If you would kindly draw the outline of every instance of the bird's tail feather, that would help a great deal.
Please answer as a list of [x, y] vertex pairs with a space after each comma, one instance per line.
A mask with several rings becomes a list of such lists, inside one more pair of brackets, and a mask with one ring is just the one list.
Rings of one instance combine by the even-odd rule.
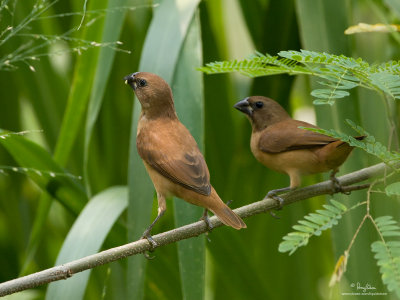
[[363, 136], [355, 136], [354, 138], [358, 140], [362, 140], [366, 138], [368, 136], [365, 135], [361, 135]]
[[211, 209], [210, 209], [221, 221], [223, 223], [228, 226], [230, 226], [236, 229], [246, 228], [247, 227], [243, 220], [234, 212], [224, 203], [221, 201], [218, 206]]

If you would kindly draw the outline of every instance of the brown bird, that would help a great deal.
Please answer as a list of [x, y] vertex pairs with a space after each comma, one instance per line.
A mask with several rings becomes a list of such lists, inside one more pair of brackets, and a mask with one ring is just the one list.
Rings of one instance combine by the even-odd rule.
[[131, 86], [140, 102], [142, 108], [137, 130], [137, 149], [152, 180], [157, 193], [158, 203], [158, 214], [156, 218], [143, 234], [142, 238], [147, 238], [152, 245], [156, 244], [150, 234], [153, 227], [166, 210], [166, 197], [175, 196], [195, 205], [205, 208], [203, 218], [210, 229], [211, 227], [207, 217], [207, 210], [212, 211], [223, 223], [236, 229], [247, 227], [240, 217], [231, 210], [220, 198], [210, 183], [210, 177], [208, 168], [203, 156], [199, 149], [195, 140], [187, 129], [178, 119], [174, 106], [172, 91], [168, 84], [161, 78], [155, 74], [144, 72], [138, 72], [124, 77], [125, 82]]
[[[279, 201], [282, 207], [283, 201], [276, 193], [292, 190], [300, 186], [302, 175], [312, 174], [325, 172], [332, 170], [331, 177], [335, 191], [342, 191], [338, 181], [335, 176], [339, 167], [347, 158], [353, 148], [346, 142], [314, 132], [298, 128], [299, 126], [317, 128], [319, 127], [305, 122], [292, 119], [282, 106], [275, 101], [269, 98], [261, 96], [253, 96], [244, 99], [235, 104], [234, 107], [247, 115], [252, 125], [251, 146], [251, 150], [257, 160], [269, 168], [282, 173], [286, 173], [290, 178], [290, 186], [285, 188], [271, 190], [266, 197], [271, 197]], [[361, 140], [365, 136], [355, 137]]]

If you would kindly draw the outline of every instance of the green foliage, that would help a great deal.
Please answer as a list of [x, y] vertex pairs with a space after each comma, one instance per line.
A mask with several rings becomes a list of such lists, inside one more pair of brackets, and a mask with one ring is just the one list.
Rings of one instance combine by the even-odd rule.
[[[361, 223], [362, 226], [366, 217], [372, 220], [381, 238], [381, 241], [376, 241], [371, 244], [371, 248], [374, 253], [377, 260], [377, 264], [380, 268], [383, 283], [386, 284], [389, 291], [395, 291], [398, 296], [400, 296], [400, 241], [396, 240], [387, 241], [385, 238], [390, 237], [400, 237], [400, 228], [392, 216], [387, 216], [379, 217], [373, 220], [371, 216], [366, 215]], [[279, 244], [279, 252], [289, 252], [289, 255], [293, 254], [299, 247], [307, 245], [310, 237], [315, 236], [320, 236], [323, 230], [329, 229], [338, 224], [338, 220], [346, 213], [355, 208], [365, 203], [359, 203], [350, 208], [348, 208], [341, 203], [331, 199], [331, 205], [324, 205], [325, 210], [319, 210], [304, 217], [304, 220], [297, 221], [300, 224], [292, 226], [296, 231], [290, 233], [283, 237], [284, 241]], [[358, 233], [357, 231], [347, 251], [348, 252]]]
[[[108, 79], [110, 75], [113, 62], [116, 53], [115, 49], [107, 48], [103, 47], [100, 51], [95, 75], [93, 81], [92, 91], [89, 102], [86, 121], [85, 134], [85, 142], [84, 147], [85, 151], [84, 156], [84, 171], [87, 178], [89, 173], [87, 168], [90, 143], [93, 133], [93, 129], [98, 117], [99, 112], [103, 101]], [[102, 41], [113, 41], [118, 40], [122, 30], [122, 27], [126, 11], [122, 10], [120, 11], [115, 11], [112, 13], [108, 13], [107, 18], [106, 17], [102, 36]], [[126, 3], [126, 0], [110, 0], [108, 3], [108, 12], [115, 10], [115, 8]], [[90, 194], [90, 186], [88, 183], [87, 188]]]
[[320, 89], [314, 89], [310, 94], [315, 97], [314, 104], [328, 104], [333, 105], [336, 99], [343, 98], [349, 95], [349, 90], [359, 86], [385, 93], [389, 97], [393, 99], [400, 99], [400, 77], [399, 73], [400, 65], [400, 61], [392, 61], [376, 65], [370, 65], [360, 58], [356, 59], [342, 55], [336, 55], [312, 51], [303, 50], [299, 51], [280, 51], [277, 56], [258, 53], [246, 59], [240, 61], [236, 60], [209, 63], [204, 67], [199, 69], [208, 74], [238, 72], [244, 75], [251, 77], [267, 76], [281, 74], [298, 75], [305, 74], [315, 76], [325, 80], [318, 82], [326, 88]]
[[294, 225], [293, 227], [296, 231], [288, 233], [287, 235], [283, 237], [284, 241], [280, 243], [279, 248], [279, 252], [289, 252], [289, 255], [293, 254], [299, 247], [307, 245], [309, 240], [312, 236], [320, 236], [323, 231], [329, 229], [333, 226], [338, 224], [338, 220], [349, 210], [346, 206], [339, 202], [332, 199], [330, 201], [332, 205], [326, 204], [322, 206], [326, 209], [321, 210], [317, 210], [316, 213], [311, 213], [303, 218], [306, 220], [298, 220], [299, 225]]
[[400, 237], [400, 228], [392, 216], [383, 216], [375, 219], [375, 223], [382, 240], [374, 242], [371, 246], [372, 251], [373, 251], [382, 275], [382, 280], [387, 287], [389, 291], [393, 291], [400, 297], [400, 240], [395, 240], [385, 241], [386, 237]]
[[[102, 244], [121, 214], [126, 208], [128, 204], [128, 191], [126, 187], [118, 186], [111, 187], [94, 196], [88, 203], [75, 221], [65, 240], [57, 258], [56, 265], [60, 265], [98, 252]], [[46, 294], [46, 299], [83, 299], [90, 274], [92, 270], [76, 274], [70, 279], [51, 283]], [[79, 247], [75, 246], [79, 243]]]
[[[396, 167], [394, 166], [400, 162], [400, 153], [395, 151], [389, 151], [386, 146], [379, 142], [371, 135], [361, 127], [356, 125], [355, 123], [350, 120], [346, 120], [347, 123], [362, 136], [366, 136], [363, 140], [359, 140], [352, 136], [342, 133], [340, 133], [332, 129], [328, 130], [322, 129], [310, 128], [300, 127], [310, 131], [316, 132], [332, 137], [339, 139], [346, 142], [352, 146], [359, 148], [374, 156], [378, 158], [390, 166]], [[394, 169], [397, 170], [397, 168]]]
[[388, 196], [400, 196], [400, 182], [396, 182], [391, 184], [387, 186], [386, 185], [385, 192]]
[[[77, 29], [73, 28], [61, 34], [52, 34], [34, 33], [30, 32], [32, 23], [39, 21], [37, 20], [70, 17], [76, 15], [80, 15], [85, 16], [86, 12], [65, 13], [56, 15], [45, 14], [59, 1], [57, 0], [48, 1], [44, 0], [37, 0], [32, 7], [31, 11], [19, 23], [12, 26], [7, 22], [2, 22], [3, 27], [0, 27], [0, 48], [5, 46], [7, 42], [20, 38], [22, 41], [17, 49], [11, 53], [0, 55], [0, 71], [8, 71], [17, 69], [17, 64], [25, 64], [29, 67], [31, 71], [35, 71], [35, 67], [32, 65], [34, 61], [38, 61], [43, 57], [58, 55], [68, 52], [73, 52], [80, 53], [94, 47], [105, 47], [117, 51], [122, 51], [129, 52], [118, 48], [121, 43], [117, 41], [100, 43], [92, 40], [86, 40], [79, 38], [73, 36]], [[2, 19], [13, 18], [15, 13], [9, 8], [19, 5], [17, 0], [2, 0], [0, 6], [0, 16]], [[91, 16], [85, 22], [90, 25], [105, 13], [102, 11], [92, 11], [86, 15]], [[69, 43], [70, 47], [60, 47], [56, 50], [49, 52], [48, 47], [61, 42]]]
[[62, 203], [68, 209], [77, 215], [87, 200], [86, 195], [80, 183], [72, 176], [68, 173], [64, 171], [62, 167], [56, 163], [47, 151], [37, 144], [27, 139], [20, 134], [6, 131], [0, 129], [0, 144], [3, 145], [23, 169], [26, 174], [43, 190]]
[[[140, 110], [136, 99], [132, 114], [132, 91], [122, 84], [122, 77], [132, 72], [145, 70], [157, 73], [172, 84], [178, 116], [193, 134], [205, 152], [213, 186], [224, 201], [232, 199], [234, 208], [262, 198], [266, 191], [287, 184], [285, 178], [257, 163], [249, 150], [249, 123], [231, 107], [235, 101], [251, 94], [269, 93], [287, 108], [303, 106], [308, 100], [299, 90], [309, 91], [309, 82], [297, 77], [279, 76], [249, 80], [234, 76], [203, 76], [194, 69], [202, 61], [225, 60], [246, 55], [254, 47], [273, 54], [282, 49], [312, 49], [350, 56], [356, 53], [368, 61], [386, 61], [397, 56], [397, 48], [388, 43], [368, 42], [368, 47], [346, 47], [344, 34], [345, 20], [353, 19], [359, 1], [344, 5], [345, 0], [233, 1], [199, 1], [177, 0], [150, 1], [134, 0], [128, 2], [134, 7], [125, 7], [126, 0], [57, 0], [0, 0], [0, 70], [0, 127], [16, 132], [40, 127], [41, 145], [16, 139], [17, 145], [0, 148], [1, 165], [12, 166], [0, 180], [0, 282], [48, 268], [56, 261], [60, 262], [136, 240], [156, 214], [154, 189], [139, 158], [135, 160], [135, 126]], [[331, 237], [326, 235], [314, 240], [316, 246], [291, 256], [281, 255], [270, 245], [279, 241], [290, 229], [291, 224], [260, 216], [246, 220], [249, 229], [238, 231], [223, 227], [209, 234], [210, 244], [203, 237], [157, 249], [154, 260], [148, 261], [139, 256], [94, 269], [89, 274], [58, 283], [69, 288], [50, 287], [47, 297], [71, 296], [89, 299], [123, 299], [127, 298], [144, 299], [218, 298], [241, 299], [325, 299], [329, 297], [317, 283], [332, 271], [333, 252], [320, 250], [332, 247]], [[250, 76], [262, 76], [269, 67], [271, 74], [313, 74], [323, 85], [313, 86], [315, 98], [330, 104], [351, 92], [351, 100], [356, 100], [354, 87], [374, 81], [372, 89], [381, 91], [391, 98], [398, 96], [396, 79], [400, 68], [397, 61], [376, 65], [381, 70], [370, 70], [372, 78], [359, 79], [350, 69], [364, 69], [350, 61], [340, 67], [334, 59], [329, 62], [307, 62], [302, 51], [298, 61], [281, 56], [273, 58], [256, 54], [251, 58], [265, 61], [244, 71]], [[322, 121], [334, 119], [337, 125], [343, 117], [355, 120], [366, 128], [384, 128], [387, 116], [379, 116], [371, 105], [373, 97], [368, 97], [368, 105], [361, 106], [358, 101], [337, 101], [335, 108], [317, 107]], [[154, 234], [201, 217], [194, 206], [174, 200], [174, 206], [169, 200], [167, 213], [156, 227]], [[346, 275], [348, 280], [363, 280], [361, 273], [380, 281], [374, 260], [365, 261], [363, 254], [365, 237], [359, 236], [356, 241], [361, 251], [351, 253], [352, 264]], [[79, 196], [65, 193], [62, 198], [47, 196], [45, 185], [52, 177], [63, 182], [61, 189], [68, 187], [70, 181], [79, 186]], [[340, 241], [348, 241], [346, 232], [354, 229], [355, 218], [343, 218], [334, 228], [339, 233], [336, 238], [332, 232], [335, 249], [343, 249]], [[284, 211], [284, 218], [298, 220], [314, 208], [314, 200], [310, 199]], [[128, 180], [129, 192], [128, 213], [119, 215], [126, 204], [126, 188], [119, 202], [113, 198], [113, 186], [124, 185]], [[291, 289], [272, 269], [292, 274]], [[26, 297], [45, 298], [45, 285], [34, 290], [35, 294]], [[132, 50], [133, 55], [113, 51], [120, 46], [118, 40], [124, 42], [124, 48]], [[340, 171], [357, 169], [353, 156]], [[73, 214], [67, 207], [77, 199], [80, 204]], [[196, 46], [188, 42], [190, 33], [196, 32]], [[96, 195], [93, 199], [82, 187], [82, 183]], [[385, 207], [396, 213], [393, 202]], [[309, 44], [306, 36], [311, 36], [317, 43]], [[381, 140], [385, 139], [381, 129], [380, 134], [372, 133]], [[70, 174], [84, 175], [82, 182]], [[33, 183], [39, 171], [38, 189]], [[373, 118], [363, 115], [368, 110], [372, 111]], [[374, 58], [365, 54], [369, 52], [380, 54]], [[315, 183], [316, 178], [309, 178], [307, 184]], [[357, 202], [358, 192], [349, 201]], [[255, 250], [248, 256], [248, 248]], [[325, 123], [324, 128], [335, 127]]]

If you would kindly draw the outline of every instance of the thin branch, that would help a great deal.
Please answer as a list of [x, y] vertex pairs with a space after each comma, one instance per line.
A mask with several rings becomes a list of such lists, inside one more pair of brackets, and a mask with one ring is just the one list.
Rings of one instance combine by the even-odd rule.
[[[68, 278], [77, 273], [124, 258], [151, 250], [151, 246], [148, 241], [143, 239], [125, 245], [113, 248], [61, 265], [6, 282], [0, 284], [0, 296], [8, 295], [13, 293], [42, 285], [50, 282]], [[207, 227], [203, 220], [162, 233], [158, 234], [153, 237], [159, 247], [203, 234], [207, 231]], [[344, 191], [350, 191], [368, 188], [370, 184], [365, 184], [357, 186], [350, 185], [361, 182], [376, 176], [382, 176], [387, 168], [384, 162], [376, 165], [339, 177], [338, 180], [343, 187]], [[325, 181], [320, 183], [295, 190], [285, 194], [281, 195], [286, 205], [316, 196], [327, 194], [332, 194], [332, 185], [331, 181]], [[258, 214], [263, 213], [275, 208], [279, 205], [274, 199], [266, 198], [266, 199], [238, 208], [234, 210], [240, 217], [245, 218]], [[216, 216], [210, 218], [211, 225], [215, 228], [223, 225]]]

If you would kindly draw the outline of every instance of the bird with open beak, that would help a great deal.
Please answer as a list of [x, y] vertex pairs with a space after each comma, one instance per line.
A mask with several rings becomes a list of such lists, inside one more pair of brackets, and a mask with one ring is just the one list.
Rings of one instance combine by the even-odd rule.
[[211, 227], [207, 215], [208, 210], [214, 213], [223, 223], [236, 229], [246, 228], [245, 224], [240, 217], [231, 210], [220, 198], [210, 183], [210, 177], [208, 168], [203, 156], [199, 149], [195, 140], [187, 129], [179, 120], [175, 111], [173, 97], [170, 86], [160, 77], [154, 74], [145, 72], [137, 72], [124, 77], [125, 82], [132, 87], [142, 107], [137, 129], [137, 150], [156, 189], [158, 201], [158, 215], [151, 225], [144, 232], [142, 238], [146, 238], [153, 246], [157, 245], [150, 235], [153, 227], [166, 210], [166, 197], [175, 196], [195, 205], [205, 208], [203, 218], [210, 229]]
[[[282, 106], [275, 101], [269, 98], [261, 96], [252, 96], [244, 99], [235, 104], [234, 107], [246, 115], [250, 121], [252, 126], [251, 143], [251, 150], [256, 159], [267, 167], [276, 171], [289, 175], [290, 179], [290, 186], [269, 191], [266, 197], [271, 197], [279, 201], [282, 208], [283, 200], [276, 193], [292, 190], [300, 186], [302, 175], [312, 174], [326, 172], [332, 169], [331, 178], [335, 192], [342, 190], [335, 176], [339, 167], [347, 158], [353, 148], [347, 143], [340, 140], [317, 133], [299, 128], [299, 127], [318, 128], [317, 126], [305, 122], [292, 119]], [[360, 140], [365, 136], [355, 137]]]

